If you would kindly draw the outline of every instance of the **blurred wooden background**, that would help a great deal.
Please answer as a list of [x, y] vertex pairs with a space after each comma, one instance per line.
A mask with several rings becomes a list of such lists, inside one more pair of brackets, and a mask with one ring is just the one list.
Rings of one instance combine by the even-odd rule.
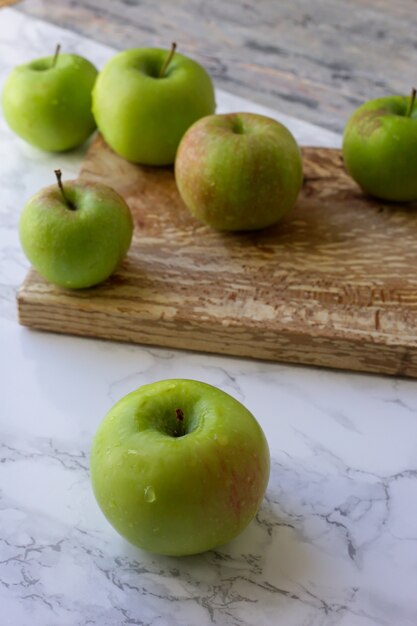
[[197, 59], [211, 72], [217, 86], [306, 120], [340, 132], [350, 114], [361, 101], [391, 93], [410, 93], [412, 86], [417, 85], [417, 0], [255, 0], [91, 0], [22, 0], [15, 5], [18, 10], [63, 26], [120, 49], [136, 46], [169, 46], [172, 41], [177, 41], [180, 51]]

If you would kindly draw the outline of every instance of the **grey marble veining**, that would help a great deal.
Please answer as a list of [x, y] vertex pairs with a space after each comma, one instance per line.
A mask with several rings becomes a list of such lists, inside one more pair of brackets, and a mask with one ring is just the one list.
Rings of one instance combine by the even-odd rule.
[[[41, 154], [13, 136], [0, 115], [0, 490], [0, 626], [129, 626], [211, 626], [415, 626], [417, 622], [417, 392], [416, 382], [307, 368], [88, 340], [29, 331], [16, 325], [15, 293], [28, 265], [20, 250], [16, 229], [19, 212], [26, 198], [40, 187], [51, 182], [53, 167], [60, 166], [67, 177], [76, 176], [84, 150], [57, 157]], [[263, 507], [245, 532], [228, 545], [205, 554], [181, 559], [155, 556], [128, 545], [110, 527], [94, 502], [89, 479], [89, 452], [92, 437], [102, 417], [115, 401], [139, 385], [169, 377], [196, 378], [220, 387], [245, 404], [260, 421], [270, 444], [272, 463], [271, 477]], [[66, 49], [81, 52], [101, 66], [113, 50], [26, 17], [13, 10], [0, 10], [0, 83], [14, 64], [45, 54], [45, 47], [59, 39]], [[339, 146], [340, 137], [219, 91], [219, 110], [250, 109], [275, 115], [292, 129], [300, 142]]]

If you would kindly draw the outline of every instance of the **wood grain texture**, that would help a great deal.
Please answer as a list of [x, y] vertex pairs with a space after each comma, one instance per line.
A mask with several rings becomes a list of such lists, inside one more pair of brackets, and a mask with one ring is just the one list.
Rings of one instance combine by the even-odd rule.
[[279, 224], [263, 231], [242, 234], [217, 232], [201, 224], [189, 215], [177, 192], [172, 169], [135, 166], [116, 156], [98, 136], [89, 150], [81, 172], [82, 177], [110, 184], [125, 197], [134, 214], [135, 234], [129, 255], [117, 272], [104, 284], [96, 288], [77, 292], [63, 291], [48, 284], [32, 270], [18, 293], [19, 318], [22, 324], [52, 331], [142, 343], [274, 360], [417, 377], [417, 205], [385, 205], [365, 197], [345, 173], [339, 150], [303, 148], [305, 182], [295, 209]]
[[393, 93], [409, 94], [416, 81], [417, 53], [417, 0], [403, 0], [396, 2], [385, 0], [352, 0], [348, 3], [337, 0], [259, 0], [255, 2], [214, 0], [157, 0], [73, 0], [69, 3], [52, 0], [23, 0], [17, 9], [66, 27], [120, 49], [141, 46], [169, 46], [172, 40], [177, 40], [181, 52], [192, 56], [202, 63], [212, 75], [217, 86], [299, 118], [339, 132], [343, 129], [350, 114], [363, 101]]

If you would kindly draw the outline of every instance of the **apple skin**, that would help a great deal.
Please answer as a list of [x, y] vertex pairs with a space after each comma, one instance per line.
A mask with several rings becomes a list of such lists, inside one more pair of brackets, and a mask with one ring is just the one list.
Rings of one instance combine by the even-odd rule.
[[93, 91], [93, 112], [99, 129], [106, 141], [114, 151], [129, 161], [143, 164], [160, 166], [173, 163], [179, 142], [185, 131], [198, 119], [215, 111], [215, 99], [212, 81], [202, 66], [181, 54], [175, 53], [163, 77], [159, 79], [158, 75], [168, 54], [166, 50], [155, 48], [136, 48], [119, 53], [108, 62], [100, 73]]
[[[90, 466], [93, 490], [98, 503], [107, 519], [119, 533], [131, 543], [150, 552], [174, 556], [190, 555], [206, 551], [226, 543], [242, 531], [254, 517], [262, 501], [269, 477], [269, 450], [263, 431], [251, 413], [235, 399], [213, 386], [193, 380], [171, 379], [144, 385], [115, 404], [101, 423], [93, 441]], [[178, 408], [184, 412], [184, 436], [174, 436], [173, 432], [180, 427], [176, 415]]]
[[206, 117], [194, 124], [184, 136], [178, 149], [175, 164], [175, 174], [177, 186], [185, 205], [193, 215], [205, 223], [217, 229], [230, 231], [260, 229], [271, 225], [281, 219], [294, 205], [302, 184], [302, 162], [299, 147], [289, 130], [277, 121], [261, 115], [249, 113], [233, 113]]
[[4, 116], [11, 129], [24, 140], [36, 147], [46, 151], [59, 152], [68, 150], [84, 143], [97, 126], [91, 111], [92, 97], [91, 92], [97, 76], [97, 69], [86, 59], [74, 54], [59, 54], [54, 66], [52, 67], [53, 56], [45, 57], [17, 67], [11, 72], [4, 86], [2, 97], [2, 104]]
[[351, 176], [364, 191], [378, 198], [391, 201], [411, 201], [417, 199], [417, 101], [414, 105], [411, 116], [406, 116], [411, 97], [391, 96], [366, 102], [355, 111], [348, 121], [344, 131], [343, 142], [343, 156], [346, 167]]
[[22, 247], [28, 259], [38, 272], [49, 281], [62, 287], [73, 289], [90, 287], [103, 281], [112, 274], [130, 246], [133, 229], [133, 221], [129, 208], [121, 196], [113, 189], [105, 185], [81, 180], [64, 182], [65, 195], [77, 207], [72, 211], [64, 201], [58, 186], [54, 185], [44, 188], [32, 197], [25, 206], [20, 217], [19, 232]]

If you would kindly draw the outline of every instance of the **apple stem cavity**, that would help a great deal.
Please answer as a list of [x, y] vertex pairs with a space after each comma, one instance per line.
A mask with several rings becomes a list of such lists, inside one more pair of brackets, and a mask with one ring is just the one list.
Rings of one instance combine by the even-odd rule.
[[55, 52], [52, 61], [51, 68], [54, 68], [56, 64], [60, 52], [61, 46], [61, 45], [59, 42], [56, 46]]
[[163, 78], [168, 67], [174, 55], [177, 45], [174, 41], [171, 45], [171, 48], [164, 62], [159, 74], [159, 78]]
[[416, 88], [413, 88], [411, 94], [409, 104], [406, 115], [406, 117], [411, 117], [413, 110], [416, 98], [417, 92]]
[[74, 204], [70, 201], [65, 192], [62, 181], [62, 173], [60, 169], [56, 169], [58, 170], [54, 170], [57, 179], [57, 183], [64, 201], [67, 206], [70, 210], [76, 210], [76, 208]]

